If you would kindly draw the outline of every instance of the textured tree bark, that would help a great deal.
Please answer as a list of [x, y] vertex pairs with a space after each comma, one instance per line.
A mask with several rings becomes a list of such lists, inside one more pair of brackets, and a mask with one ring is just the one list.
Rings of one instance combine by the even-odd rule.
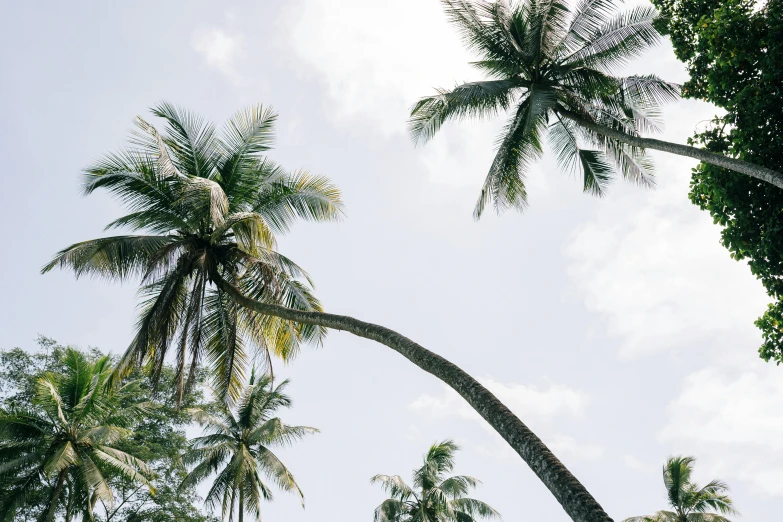
[[487, 389], [459, 367], [400, 334], [387, 328], [350, 317], [318, 312], [306, 312], [265, 303], [246, 297], [235, 287], [213, 273], [215, 284], [241, 305], [259, 313], [297, 322], [346, 331], [382, 344], [396, 351], [427, 372], [437, 377], [457, 392], [491, 425], [524, 460], [555, 497], [574, 522], [613, 522], [608, 515], [584, 487], [533, 432]]
[[620, 141], [629, 145], [646, 149], [651, 149], [692, 158], [750, 176], [783, 189], [783, 173], [747, 162], [693, 147], [654, 139], [635, 136], [590, 121], [575, 113], [559, 108], [557, 113], [573, 121], [577, 124], [601, 135]]

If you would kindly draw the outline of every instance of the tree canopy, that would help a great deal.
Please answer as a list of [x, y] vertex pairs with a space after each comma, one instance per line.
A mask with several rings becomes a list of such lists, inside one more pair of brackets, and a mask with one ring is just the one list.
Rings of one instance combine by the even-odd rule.
[[286, 360], [294, 356], [302, 342], [319, 341], [325, 333], [324, 328], [285, 320], [240, 306], [212, 284], [217, 277], [240, 287], [245, 295], [264, 302], [304, 311], [322, 310], [312, 291], [312, 281], [298, 265], [276, 251], [276, 234], [285, 233], [296, 220], [332, 220], [341, 217], [340, 191], [325, 178], [283, 169], [263, 155], [274, 144], [276, 113], [260, 105], [237, 112], [218, 134], [214, 126], [196, 115], [164, 102], [151, 111], [165, 122], [164, 134], [138, 116], [137, 127], [126, 150], [108, 155], [84, 172], [85, 193], [104, 189], [121, 201], [130, 212], [105, 228], [125, 228], [142, 234], [113, 236], [80, 242], [61, 251], [43, 269], [43, 273], [57, 266], [71, 269], [79, 276], [89, 275], [120, 281], [140, 277], [143, 302], [135, 336], [120, 363], [120, 373], [129, 371], [134, 364], [153, 362], [152, 378], [157, 380], [167, 355], [175, 352], [180, 398], [191, 386], [205, 358], [216, 390], [229, 401], [239, 398], [250, 357], [259, 352], [267, 362], [273, 354]]
[[[778, 170], [783, 169], [783, 71], [783, 1], [771, 0], [763, 4], [752, 0], [652, 0], [663, 16], [656, 22], [656, 27], [671, 38], [677, 57], [687, 64], [691, 79], [683, 86], [683, 96], [706, 100], [726, 110], [726, 115], [716, 117], [690, 140], [712, 151], [733, 156]], [[783, 362], [783, 189], [702, 162], [694, 169], [689, 196], [692, 202], [710, 213], [716, 223], [723, 227], [721, 241], [734, 259], [747, 261], [753, 274], [760, 279], [773, 301], [756, 323], [763, 335], [763, 343], [759, 350], [761, 357], [768, 361]]]
[[[99, 504], [93, 515], [97, 522], [167, 522], [171, 520], [186, 522], [216, 522], [215, 518], [201, 513], [198, 507], [200, 501], [193, 488], [180, 488], [180, 484], [186, 473], [182, 459], [188, 447], [184, 429], [191, 421], [185, 410], [177, 407], [176, 372], [166, 364], [156, 388], [142, 371], [136, 370], [123, 382], [136, 384], [124, 387], [117, 406], [122, 409], [141, 404], [146, 405], [144, 415], [125, 424], [124, 436], [114, 443], [117, 450], [133, 456], [144, 463], [149, 471], [149, 486], [115, 472], [106, 476], [106, 483], [114, 494], [113, 504]], [[77, 354], [81, 360], [91, 364], [106, 357], [96, 349], [80, 351], [63, 346], [48, 338], [39, 337], [39, 350], [34, 352], [16, 348], [0, 352], [0, 407], [3, 411], [26, 410], [35, 407], [37, 382], [43, 375], [63, 375], [67, 370], [67, 353]], [[13, 520], [28, 521], [39, 520], [44, 513], [54, 482], [47, 480], [30, 487]], [[197, 387], [185, 397], [184, 407], [203, 406], [202, 388]], [[10, 489], [15, 477], [6, 475], [0, 478], [0, 486]], [[57, 512], [64, 517], [67, 503], [56, 506]], [[9, 440], [4, 437], [0, 443], [0, 447], [7, 445]], [[70, 496], [67, 482], [65, 493]], [[76, 514], [72, 504], [72, 516]]]

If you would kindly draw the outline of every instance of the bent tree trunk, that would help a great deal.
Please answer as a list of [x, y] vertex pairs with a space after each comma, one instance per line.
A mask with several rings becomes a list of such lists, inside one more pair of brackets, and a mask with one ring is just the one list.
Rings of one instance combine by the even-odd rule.
[[215, 284], [241, 305], [259, 313], [297, 322], [346, 331], [382, 344], [396, 351], [427, 372], [437, 377], [461, 395], [503, 438], [516, 451], [551, 492], [574, 522], [613, 522], [608, 515], [586, 489], [568, 470], [536, 435], [498, 399], [471, 376], [454, 364], [398, 333], [385, 327], [361, 321], [351, 317], [325, 313], [301, 311], [257, 301], [242, 294], [236, 287], [214, 274]]
[[771, 169], [694, 147], [660, 140], [635, 136], [598, 124], [579, 115], [561, 108], [556, 111], [561, 115], [573, 121], [577, 124], [596, 133], [622, 142], [632, 146], [660, 151], [696, 159], [706, 163], [714, 165], [738, 172], [771, 184], [779, 188], [783, 188], [783, 174]]

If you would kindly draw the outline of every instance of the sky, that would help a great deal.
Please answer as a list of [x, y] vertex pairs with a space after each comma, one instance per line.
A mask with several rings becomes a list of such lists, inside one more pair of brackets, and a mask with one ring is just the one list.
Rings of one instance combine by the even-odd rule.
[[[280, 250], [307, 269], [327, 310], [391, 327], [454, 362], [480, 380], [535, 431], [617, 521], [667, 507], [660, 466], [670, 454], [695, 455], [697, 481], [720, 478], [729, 483], [742, 520], [773, 520], [783, 504], [783, 370], [757, 358], [761, 337], [753, 324], [769, 300], [745, 263], [734, 262], [720, 244], [720, 228], [686, 198], [693, 160], [653, 153], [658, 169], [656, 190], [615, 182], [603, 200], [582, 194], [578, 179], [560, 172], [550, 153], [532, 169], [528, 182], [530, 209], [472, 220], [472, 212], [502, 121], [452, 122], [427, 146], [415, 148], [406, 132], [406, 112], [419, 97], [479, 77], [436, 0], [290, 0], [286, 2], [192, 2], [2, 2], [0, 8], [4, 29], [0, 36], [0, 153], [4, 158], [0, 210], [6, 245], [0, 258], [0, 348], [34, 349], [38, 333], [70, 344], [121, 353], [133, 337], [135, 286], [76, 279], [68, 272], [38, 273], [59, 248], [104, 234], [103, 227], [123, 210], [105, 194], [81, 196], [80, 169], [124, 144], [133, 119], [161, 100], [172, 101], [219, 123], [239, 109], [257, 103], [273, 106], [280, 114], [274, 160], [291, 169], [303, 168], [330, 178], [343, 190], [347, 218], [336, 224], [299, 224], [280, 240]], [[284, 492], [263, 507], [264, 520], [338, 522], [370, 520], [384, 493], [368, 479], [378, 473], [410, 476], [431, 443], [452, 437], [461, 447], [455, 471], [484, 481], [474, 495], [495, 507], [506, 520], [568, 521], [566, 514], [520, 458], [457, 395], [389, 349], [344, 333], [330, 333], [322, 347], [305, 348], [298, 359], [275, 370], [289, 378], [294, 405], [283, 420], [319, 428], [322, 432], [280, 453], [306, 494], [306, 507]], [[693, 100], [667, 106], [664, 139], [683, 142], [716, 113], [716, 108]], [[627, 73], [655, 73], [678, 83], [688, 78], [665, 41], [627, 67]]]

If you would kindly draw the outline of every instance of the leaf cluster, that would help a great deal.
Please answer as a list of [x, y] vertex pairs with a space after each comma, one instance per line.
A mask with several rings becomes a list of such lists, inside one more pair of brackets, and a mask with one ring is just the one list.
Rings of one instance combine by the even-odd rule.
[[618, 76], [615, 71], [658, 42], [659, 36], [653, 25], [658, 13], [650, 6], [640, 6], [620, 12], [614, 0], [580, 0], [573, 5], [553, 0], [504, 0], [492, 1], [442, 0], [448, 18], [459, 31], [467, 48], [479, 58], [473, 64], [488, 79], [461, 84], [452, 89], [438, 89], [435, 95], [423, 98], [411, 109], [410, 132], [417, 143], [427, 142], [447, 120], [488, 117], [508, 113], [507, 123], [497, 142], [497, 152], [485, 180], [474, 214], [477, 219], [491, 201], [498, 212], [507, 208], [523, 209], [528, 202], [524, 179], [531, 164], [542, 156], [545, 137], [564, 171], [581, 174], [584, 191], [597, 196], [603, 196], [610, 181], [618, 174], [631, 181], [648, 186], [653, 183], [652, 165], [642, 149], [605, 136], [578, 122], [584, 121], [632, 136], [661, 129], [659, 106], [678, 97], [680, 87], [654, 76]]
[[131, 136], [129, 148], [107, 156], [84, 172], [85, 194], [105, 189], [123, 203], [130, 213], [108, 224], [106, 229], [123, 228], [143, 234], [111, 236], [78, 243], [61, 251], [42, 271], [58, 267], [71, 269], [79, 276], [93, 276], [114, 280], [141, 279], [141, 303], [135, 336], [120, 362], [117, 375], [123, 376], [136, 364], [149, 366], [153, 381], [159, 380], [167, 355], [174, 354], [180, 402], [195, 382], [199, 370], [206, 361], [215, 390], [229, 402], [238, 399], [251, 357], [258, 355], [270, 365], [272, 355], [287, 360], [295, 356], [302, 343], [320, 342], [326, 330], [267, 316], [242, 308], [212, 284], [218, 277], [239, 288], [248, 298], [305, 311], [321, 311], [321, 305], [312, 292], [312, 281], [298, 265], [276, 251], [276, 234], [286, 232], [295, 220], [337, 220], [343, 211], [339, 191], [325, 178], [300, 171], [290, 173], [263, 155], [273, 145], [276, 113], [260, 105], [238, 112], [220, 131], [200, 117], [164, 102], [151, 111], [166, 124], [162, 133], [141, 117], [136, 120], [137, 129]]
[[472, 522], [482, 519], [500, 518], [499, 513], [486, 503], [466, 496], [481, 482], [472, 477], [460, 475], [448, 477], [445, 475], [452, 471], [454, 466], [454, 454], [459, 448], [453, 441], [447, 440], [431, 446], [424, 458], [423, 465], [413, 472], [413, 487], [409, 486], [399, 475], [375, 475], [370, 482], [379, 484], [390, 496], [375, 511], [375, 522]]
[[622, 522], [732, 522], [723, 515], [737, 514], [732, 501], [728, 496], [728, 486], [720, 480], [713, 480], [701, 487], [691, 479], [695, 458], [686, 456], [669, 457], [663, 467], [663, 479], [666, 490], [670, 510], [661, 510], [651, 516], [631, 517]]
[[[0, 445], [4, 465], [0, 484], [4, 513], [16, 520], [42, 520], [54, 499], [53, 514], [70, 520], [80, 515], [85, 520], [127, 522], [180, 520], [184, 522], [213, 522], [212, 518], [201, 514], [197, 507], [199, 500], [193, 488], [178, 488], [186, 473], [182, 460], [189, 445], [183, 429], [191, 422], [187, 413], [177, 408], [178, 396], [174, 369], [165, 365], [157, 387], [153, 387], [149, 374], [136, 370], [119, 384], [116, 390], [105, 386], [111, 374], [111, 361], [94, 348], [86, 352], [62, 346], [50, 339], [39, 337], [39, 351], [31, 352], [17, 348], [0, 352], [0, 377], [3, 381], [0, 426], [3, 430]], [[98, 478], [95, 469], [82, 469], [84, 457], [68, 460], [69, 450], [55, 451], [63, 446], [63, 437], [69, 439], [77, 457], [80, 451], [92, 457], [90, 446], [103, 441], [103, 452], [119, 458], [120, 462], [107, 462], [92, 458], [101, 479], [83, 484], [89, 477]], [[201, 387], [197, 388], [184, 398], [186, 407], [198, 407], [204, 403]], [[52, 383], [61, 399], [63, 417], [71, 430], [67, 430], [52, 405], [57, 403], [46, 383]], [[87, 397], [91, 392], [92, 414], [85, 407], [81, 413], [70, 405], [75, 397]], [[49, 471], [66, 470], [66, 478], [61, 496], [55, 499], [56, 479]], [[4, 459], [9, 451], [17, 455], [24, 451], [22, 459]], [[21, 441], [16, 438], [23, 426], [28, 439]], [[122, 465], [129, 463], [142, 473], [143, 477]]]

